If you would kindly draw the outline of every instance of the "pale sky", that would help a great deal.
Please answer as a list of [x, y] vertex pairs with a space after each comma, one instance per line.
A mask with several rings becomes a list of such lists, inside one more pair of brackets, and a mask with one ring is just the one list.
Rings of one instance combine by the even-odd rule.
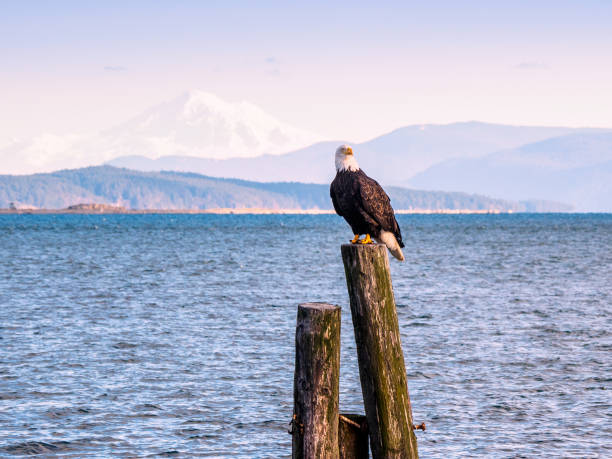
[[229, 101], [249, 100], [283, 121], [328, 138], [362, 141], [404, 125], [475, 120], [513, 124], [612, 127], [612, 1], [529, 1], [333, 2], [326, 2], [148, 1], [89, 2], [45, 1], [3, 2], [0, 18], [0, 141], [46, 134], [92, 133], [122, 122], [147, 108], [194, 88], [209, 91]]

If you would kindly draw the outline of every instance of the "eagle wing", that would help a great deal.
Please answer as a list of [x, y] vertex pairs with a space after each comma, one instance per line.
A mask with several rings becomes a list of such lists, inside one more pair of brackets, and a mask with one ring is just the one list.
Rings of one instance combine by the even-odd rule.
[[361, 199], [361, 206], [366, 213], [374, 220], [378, 223], [383, 230], [391, 232], [395, 235], [400, 247], [404, 247], [401, 232], [388, 196], [381, 186], [373, 179], [363, 173], [359, 181], [359, 195]]
[[333, 181], [331, 185], [330, 188], [330, 195], [334, 209], [337, 215], [342, 216], [342, 214], [335, 195], [334, 188], [334, 182]]

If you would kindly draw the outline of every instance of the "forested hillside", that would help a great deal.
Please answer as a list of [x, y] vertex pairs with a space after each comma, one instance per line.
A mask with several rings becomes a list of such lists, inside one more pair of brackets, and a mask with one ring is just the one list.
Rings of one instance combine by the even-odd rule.
[[[285, 182], [269, 183], [213, 178], [193, 173], [173, 172], [142, 172], [108, 166], [101, 166], [22, 176], [0, 175], [0, 208], [6, 208], [10, 206], [61, 209], [79, 203], [99, 203], [116, 205], [131, 209], [203, 209], [226, 208], [307, 209], [332, 209], [328, 185]], [[561, 204], [546, 202], [512, 202], [471, 194], [413, 190], [397, 187], [386, 187], [395, 209], [454, 210], [547, 211], [566, 211], [571, 209]]]

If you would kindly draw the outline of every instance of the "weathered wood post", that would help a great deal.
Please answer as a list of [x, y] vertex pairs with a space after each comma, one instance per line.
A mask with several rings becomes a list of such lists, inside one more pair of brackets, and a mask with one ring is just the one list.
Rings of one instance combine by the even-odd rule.
[[294, 386], [294, 412], [292, 422], [292, 455], [293, 459], [328, 458], [339, 459], [338, 427], [339, 407], [339, 384], [341, 311], [340, 307], [324, 303], [307, 303], [298, 305], [296, 336], [296, 352]]
[[390, 275], [389, 264], [386, 247], [381, 244], [343, 244], [341, 249], [345, 270], [356, 341], [360, 376], [373, 458], [418, 458], [416, 437], [413, 430], [412, 415], [407, 383], [404, 359], [401, 346], [398, 321]]
[[340, 459], [369, 459], [369, 454], [368, 433], [366, 416], [358, 414], [341, 413], [339, 417], [339, 445]]

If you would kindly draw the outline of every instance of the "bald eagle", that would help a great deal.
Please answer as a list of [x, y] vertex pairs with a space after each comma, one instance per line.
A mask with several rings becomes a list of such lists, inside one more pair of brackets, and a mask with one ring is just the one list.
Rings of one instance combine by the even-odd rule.
[[[336, 213], [344, 218], [351, 227], [355, 237], [349, 242], [367, 244], [372, 242], [370, 235], [379, 243], [385, 244], [393, 256], [402, 262], [404, 258], [401, 248], [405, 246], [402, 241], [401, 232], [388, 196], [380, 185], [361, 170], [353, 154], [352, 148], [346, 144], [338, 147], [335, 154], [336, 176], [330, 185], [330, 194]], [[359, 239], [362, 234], [366, 235], [363, 241]]]

